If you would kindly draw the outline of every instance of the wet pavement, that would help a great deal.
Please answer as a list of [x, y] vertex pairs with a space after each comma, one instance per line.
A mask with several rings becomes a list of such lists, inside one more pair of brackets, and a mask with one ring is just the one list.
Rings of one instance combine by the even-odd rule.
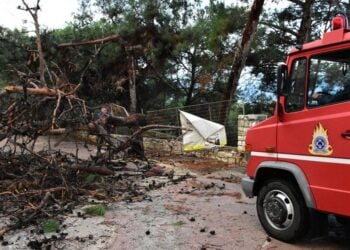
[[198, 172], [196, 177], [174, 186], [168, 186], [150, 193], [151, 201], [136, 203], [121, 203], [113, 205], [109, 215], [116, 227], [115, 239], [109, 249], [244, 249], [350, 249], [350, 240], [342, 237], [342, 228], [337, 228], [336, 232], [332, 231], [327, 235], [318, 238], [305, 240], [294, 244], [288, 244], [268, 237], [260, 225], [255, 209], [255, 199], [248, 199], [243, 195], [239, 182], [240, 172], [225, 169], [206, 174]]

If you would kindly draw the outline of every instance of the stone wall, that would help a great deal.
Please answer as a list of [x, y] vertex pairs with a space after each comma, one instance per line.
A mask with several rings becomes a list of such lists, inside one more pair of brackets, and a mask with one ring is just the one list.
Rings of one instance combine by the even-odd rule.
[[239, 115], [238, 118], [238, 143], [237, 148], [239, 152], [243, 152], [245, 149], [245, 140], [247, 131], [250, 127], [254, 126], [258, 123], [266, 119], [267, 119], [267, 115], [259, 114], [251, 114], [249, 115]]
[[212, 149], [193, 151], [183, 151], [182, 146], [182, 142], [174, 140], [166, 139], [159, 139], [147, 137], [143, 138], [144, 148], [146, 153], [169, 154], [173, 154], [194, 155], [198, 157], [205, 158], [215, 159], [226, 163], [231, 164], [241, 165], [243, 155], [242, 153], [245, 149], [245, 139], [247, 131], [249, 128], [266, 119], [267, 119], [267, 115], [259, 114], [252, 114], [248, 115], [238, 115], [238, 143], [237, 148], [229, 147], [225, 147], [218, 149]]
[[181, 154], [183, 153], [181, 141], [174, 140], [168, 139], [159, 139], [147, 137], [143, 137], [143, 143], [145, 152], [153, 153], [166, 154]]
[[180, 141], [165, 139], [159, 139], [144, 137], [143, 139], [144, 149], [146, 154], [150, 154], [167, 155], [171, 154], [174, 155], [189, 155], [194, 156], [200, 158], [214, 159], [229, 164], [241, 166], [243, 155], [237, 151], [237, 149], [233, 147], [223, 147], [219, 149], [207, 149], [192, 151], [182, 151], [182, 142]]
[[201, 158], [214, 159], [231, 165], [240, 166], [242, 165], [243, 156], [241, 153], [237, 152], [237, 149], [232, 147], [224, 147], [219, 149], [210, 149], [194, 151], [188, 151], [183, 154], [188, 155], [193, 155], [199, 158]]

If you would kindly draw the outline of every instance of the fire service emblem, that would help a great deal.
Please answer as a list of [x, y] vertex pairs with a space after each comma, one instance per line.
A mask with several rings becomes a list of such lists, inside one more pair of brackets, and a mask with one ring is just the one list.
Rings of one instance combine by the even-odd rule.
[[330, 144], [329, 142], [327, 129], [325, 129], [321, 123], [318, 123], [315, 128], [313, 133], [313, 137], [312, 142], [309, 146], [309, 152], [314, 155], [318, 155], [327, 156], [332, 154], [333, 152], [333, 148]]

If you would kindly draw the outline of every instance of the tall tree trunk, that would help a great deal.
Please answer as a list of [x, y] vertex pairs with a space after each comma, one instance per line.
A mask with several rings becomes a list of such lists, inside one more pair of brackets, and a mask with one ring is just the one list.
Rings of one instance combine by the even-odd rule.
[[44, 59], [44, 56], [42, 46], [40, 31], [39, 23], [38, 20], [37, 15], [35, 15], [36, 17], [34, 21], [35, 25], [36, 41], [38, 51], [39, 55], [39, 68], [40, 78], [40, 82], [42, 86], [46, 86], [45, 75], [45, 71], [46, 63]]
[[129, 48], [125, 48], [127, 49], [128, 65], [128, 71], [129, 83], [129, 87], [130, 107], [130, 112], [132, 113], [136, 113], [137, 105], [136, 85], [136, 76], [135, 61], [134, 56], [132, 51], [129, 51]]
[[264, 0], [254, 0], [251, 9], [241, 40], [236, 49], [234, 54], [231, 71], [229, 77], [226, 90], [225, 90], [223, 102], [220, 113], [220, 120], [222, 124], [225, 124], [229, 113], [230, 101], [235, 93], [237, 88], [239, 79], [247, 58], [257, 27], [259, 18], [263, 8]]
[[196, 52], [196, 48], [192, 56], [191, 61], [191, 81], [190, 85], [186, 98], [185, 106], [187, 106], [191, 104], [192, 102], [192, 98], [194, 89], [196, 82], [196, 71], [197, 65], [195, 57]]
[[299, 45], [303, 44], [309, 41], [310, 41], [311, 29], [311, 21], [313, 7], [315, 0], [306, 0], [305, 3], [304, 3], [301, 5], [303, 13], [301, 22], [300, 27], [298, 33], [297, 41]]
[[44, 54], [43, 54], [41, 38], [40, 31], [40, 27], [38, 19], [38, 12], [40, 9], [40, 0], [37, 0], [36, 6], [34, 7], [29, 7], [25, 0], [22, 0], [22, 2], [25, 7], [24, 9], [19, 6], [18, 8], [29, 12], [33, 19], [35, 27], [36, 40], [37, 50], [38, 48], [39, 62], [39, 66], [40, 82], [42, 86], [46, 86], [45, 76], [46, 62], [44, 58]]

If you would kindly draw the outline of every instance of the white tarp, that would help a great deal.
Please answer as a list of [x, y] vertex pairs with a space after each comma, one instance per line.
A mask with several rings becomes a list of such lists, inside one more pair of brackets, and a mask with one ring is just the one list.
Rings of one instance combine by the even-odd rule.
[[187, 131], [183, 130], [183, 148], [185, 151], [190, 150], [195, 150], [215, 147], [216, 146], [223, 146], [227, 144], [226, 132], [224, 126], [218, 123], [213, 122], [205, 119], [183, 111], [180, 111], [180, 118], [181, 126], [187, 129], [189, 129], [192, 131]]

